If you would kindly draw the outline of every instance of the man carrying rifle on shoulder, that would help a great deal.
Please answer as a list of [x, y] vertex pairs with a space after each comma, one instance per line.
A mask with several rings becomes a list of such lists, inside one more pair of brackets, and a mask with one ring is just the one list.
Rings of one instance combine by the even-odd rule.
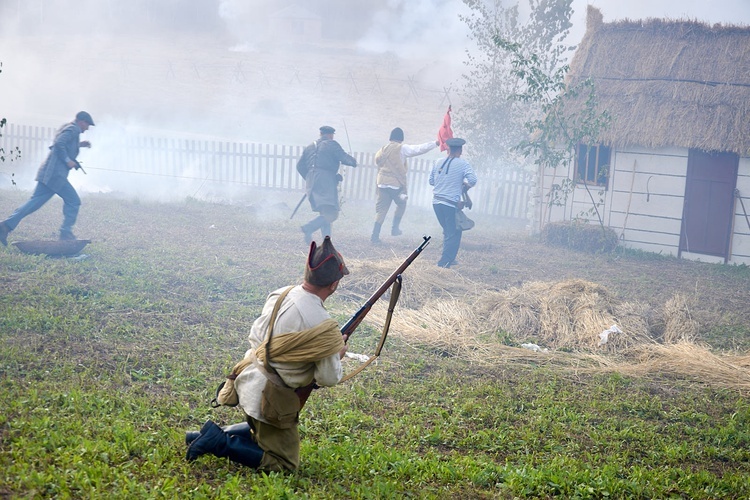
[[330, 237], [326, 236], [321, 246], [311, 243], [302, 284], [277, 290], [269, 295], [260, 316], [253, 324], [249, 337], [250, 347], [245, 356], [250, 363], [234, 380], [240, 406], [245, 414], [247, 422], [221, 428], [209, 419], [198, 432], [188, 432], [185, 439], [188, 445], [187, 458], [190, 462], [202, 455], [210, 453], [262, 471], [295, 471], [300, 463], [300, 440], [298, 422], [301, 399], [294, 390], [309, 387], [314, 383], [323, 386], [336, 386], [343, 376], [341, 360], [347, 351], [346, 338], [324, 307], [324, 301], [335, 292], [341, 278], [349, 273], [342, 257], [332, 245]]
[[340, 210], [338, 187], [343, 178], [339, 172], [340, 164], [356, 167], [357, 163], [355, 158], [345, 152], [339, 143], [334, 140], [335, 128], [323, 125], [320, 129], [320, 138], [309, 145], [304, 149], [296, 167], [301, 176], [305, 178], [306, 188], [306, 194], [312, 210], [319, 213], [318, 216], [301, 226], [305, 241], [308, 245], [312, 240], [314, 233], [319, 229], [323, 237], [332, 235], [332, 223], [338, 218]]

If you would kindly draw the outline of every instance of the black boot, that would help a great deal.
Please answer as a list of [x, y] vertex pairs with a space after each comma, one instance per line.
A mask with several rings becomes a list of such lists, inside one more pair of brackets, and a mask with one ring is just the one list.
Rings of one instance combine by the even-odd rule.
[[375, 221], [371, 237], [371, 243], [376, 244], [380, 243], [381, 242], [379, 238], [380, 230], [381, 232], [382, 223], [376, 222]]
[[391, 232], [392, 236], [399, 236], [403, 234], [399, 228], [401, 217], [394, 217]]
[[217, 457], [225, 456], [235, 462], [249, 467], [256, 468], [260, 466], [265, 452], [258, 446], [258, 444], [249, 437], [234, 435], [227, 438], [227, 446], [225, 450], [226, 455], [222, 455], [216, 454]]
[[[251, 437], [250, 427], [248, 423], [244, 422], [245, 423], [240, 423], [222, 427], [222, 430], [226, 433], [232, 435], [243, 435], [241, 436]], [[185, 435], [185, 442], [188, 447], [191, 443], [200, 436], [200, 431], [187, 431]]]
[[207, 421], [202, 428], [199, 437], [191, 443], [187, 451], [186, 460], [193, 461], [204, 454], [211, 453], [220, 458], [226, 457], [233, 461], [249, 467], [258, 468], [265, 452], [250, 438], [243, 435], [231, 435], [226, 433], [212, 421]]
[[64, 230], [60, 230], [59, 240], [64, 241], [68, 241], [77, 240], [77, 237], [73, 234], [71, 230]]
[[185, 444], [188, 446], [200, 436], [200, 431], [186, 431], [185, 436]]

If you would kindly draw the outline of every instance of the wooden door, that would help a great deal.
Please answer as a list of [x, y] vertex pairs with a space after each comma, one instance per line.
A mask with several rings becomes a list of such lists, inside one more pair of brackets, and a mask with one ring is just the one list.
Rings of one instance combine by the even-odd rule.
[[717, 256], [728, 258], [730, 237], [734, 207], [734, 198], [739, 160], [738, 154], [710, 152], [690, 149], [689, 154], [680, 243], [680, 251]]

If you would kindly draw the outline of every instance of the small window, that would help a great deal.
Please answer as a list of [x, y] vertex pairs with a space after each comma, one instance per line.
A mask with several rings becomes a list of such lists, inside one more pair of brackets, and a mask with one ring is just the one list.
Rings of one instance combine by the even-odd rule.
[[606, 188], [608, 184], [610, 162], [611, 148], [603, 145], [599, 145], [591, 146], [583, 144], [579, 144], [576, 157], [577, 165], [577, 182], [598, 185]]

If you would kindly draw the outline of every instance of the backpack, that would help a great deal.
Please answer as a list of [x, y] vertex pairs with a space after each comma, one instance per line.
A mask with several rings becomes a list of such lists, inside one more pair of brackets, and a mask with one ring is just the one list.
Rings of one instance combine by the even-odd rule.
[[298, 172], [305, 180], [310, 169], [314, 167], [317, 156], [318, 148], [321, 141], [314, 141], [311, 145], [315, 144], [315, 151], [313, 155], [304, 162], [303, 163], [304, 155], [297, 163], [296, 168]]

